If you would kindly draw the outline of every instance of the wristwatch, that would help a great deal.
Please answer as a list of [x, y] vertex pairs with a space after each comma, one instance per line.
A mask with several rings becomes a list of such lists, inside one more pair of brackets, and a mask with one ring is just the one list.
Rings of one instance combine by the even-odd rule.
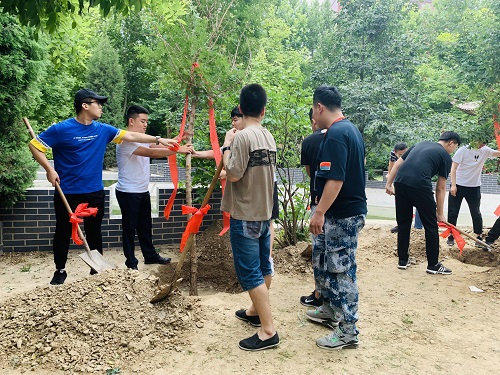
[[222, 153], [223, 155], [225, 151], [230, 150], [230, 146], [224, 146], [226, 147], [222, 147]]
[[156, 137], [155, 135], [156, 141], [156, 145], [159, 145], [160, 142], [159, 141], [161, 137], [162, 136], [157, 135]]

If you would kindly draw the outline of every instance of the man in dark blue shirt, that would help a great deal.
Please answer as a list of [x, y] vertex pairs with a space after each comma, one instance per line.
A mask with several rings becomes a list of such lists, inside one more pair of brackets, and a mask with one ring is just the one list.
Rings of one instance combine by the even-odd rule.
[[315, 180], [316, 208], [310, 220], [310, 231], [313, 235], [313, 265], [316, 285], [324, 303], [315, 310], [306, 311], [308, 319], [334, 327], [338, 325], [329, 335], [316, 341], [318, 347], [326, 349], [340, 349], [346, 347], [357, 347], [358, 341], [356, 323], [358, 319], [358, 290], [356, 276], [356, 253], [359, 231], [363, 228], [367, 211], [365, 188], [365, 173], [364, 169], [365, 151], [364, 142], [358, 129], [343, 116], [341, 109], [341, 96], [336, 87], [322, 86], [316, 89], [313, 96], [313, 117], [319, 127], [328, 130], [318, 152], [317, 169]]

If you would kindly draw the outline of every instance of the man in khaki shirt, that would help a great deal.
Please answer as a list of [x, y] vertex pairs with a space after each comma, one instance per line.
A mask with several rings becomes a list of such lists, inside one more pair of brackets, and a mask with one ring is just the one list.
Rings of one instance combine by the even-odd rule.
[[276, 160], [276, 144], [270, 132], [261, 125], [261, 121], [264, 116], [267, 97], [265, 90], [258, 83], [244, 86], [240, 95], [240, 111], [243, 115], [243, 129], [239, 131], [232, 129], [227, 132], [223, 148], [223, 160], [226, 171], [227, 183], [221, 206], [221, 210], [231, 214], [230, 237], [236, 273], [243, 290], [248, 291], [252, 302], [250, 308], [236, 311], [236, 317], [260, 328], [256, 334], [239, 342], [239, 347], [244, 350], [255, 351], [271, 348], [279, 345], [280, 340], [272, 319], [268, 290], [272, 280], [272, 269], [270, 261], [270, 221], [273, 205], [274, 175]]

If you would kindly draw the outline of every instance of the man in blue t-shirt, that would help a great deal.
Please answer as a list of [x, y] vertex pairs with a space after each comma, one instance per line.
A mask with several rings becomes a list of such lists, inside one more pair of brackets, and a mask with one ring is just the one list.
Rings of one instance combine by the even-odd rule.
[[[162, 144], [168, 147], [178, 146], [176, 140], [121, 130], [110, 125], [95, 121], [102, 116], [102, 105], [107, 102], [107, 97], [98, 95], [93, 91], [86, 89], [82, 89], [76, 92], [74, 102], [76, 117], [65, 120], [51, 126], [30, 142], [29, 147], [35, 159], [47, 171], [47, 180], [53, 185], [59, 184], [72, 210], [82, 203], [88, 203], [88, 207], [94, 207], [98, 209], [97, 215], [84, 218], [84, 228], [87, 241], [91, 249], [96, 249], [102, 254], [102, 240], [101, 225], [104, 212], [104, 204], [105, 196], [102, 175], [103, 160], [107, 144], [111, 142], [118, 143], [124, 141]], [[56, 225], [53, 242], [54, 260], [56, 269], [50, 284], [55, 285], [63, 284], [67, 276], [65, 269], [68, 253], [72, 228], [67, 210], [56, 189], [54, 195], [54, 206], [56, 217]], [[48, 161], [45, 152], [52, 147], [54, 166]], [[96, 272], [92, 269], [91, 274]]]
[[344, 117], [341, 110], [341, 96], [336, 87], [322, 86], [316, 89], [313, 95], [313, 118], [320, 129], [328, 129], [320, 146], [317, 158], [317, 170], [315, 179], [316, 209], [310, 220], [310, 231], [313, 235], [313, 269], [317, 288], [323, 300], [323, 304], [318, 308], [306, 312], [308, 319], [330, 326], [334, 329], [329, 335], [316, 341], [318, 347], [326, 349], [340, 349], [346, 347], [356, 347], [358, 343], [358, 331], [356, 325], [358, 318], [358, 290], [356, 276], [356, 254], [359, 231], [363, 228], [367, 211], [365, 188], [365, 173], [364, 169], [365, 153], [364, 141], [357, 127]]

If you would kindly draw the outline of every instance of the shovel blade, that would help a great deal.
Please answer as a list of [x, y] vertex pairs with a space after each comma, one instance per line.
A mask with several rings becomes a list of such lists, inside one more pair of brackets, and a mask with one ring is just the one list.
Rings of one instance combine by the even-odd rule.
[[166, 286], [159, 291], [150, 301], [151, 304], [157, 303], [163, 300], [169, 296], [176, 287], [180, 284], [183, 279], [179, 278], [178, 280], [171, 284], [166, 285]]
[[97, 272], [102, 272], [106, 270], [119, 268], [112, 263], [108, 261], [100, 254], [98, 250], [91, 250], [86, 252], [79, 255], [82, 260], [91, 268]]

